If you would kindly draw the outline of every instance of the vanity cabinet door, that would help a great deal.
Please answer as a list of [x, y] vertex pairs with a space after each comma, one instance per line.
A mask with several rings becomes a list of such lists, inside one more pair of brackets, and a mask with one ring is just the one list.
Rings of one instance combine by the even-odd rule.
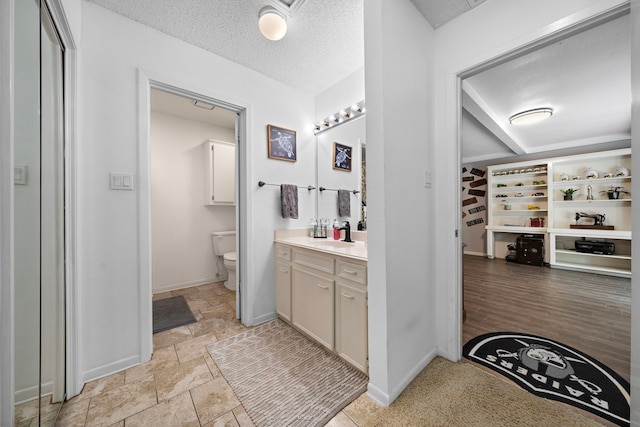
[[367, 295], [365, 287], [361, 285], [336, 282], [336, 351], [343, 358], [367, 374], [368, 368], [368, 362]]
[[275, 278], [276, 286], [276, 310], [279, 316], [286, 320], [291, 321], [291, 266], [284, 263], [277, 262], [275, 266], [276, 270]]
[[308, 270], [292, 267], [292, 323], [297, 327], [330, 349], [334, 350], [334, 283], [333, 279], [320, 275]]

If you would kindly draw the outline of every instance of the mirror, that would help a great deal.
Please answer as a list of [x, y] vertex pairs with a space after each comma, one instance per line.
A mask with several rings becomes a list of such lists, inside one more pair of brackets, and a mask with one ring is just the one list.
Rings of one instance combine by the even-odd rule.
[[[353, 230], [357, 230], [359, 223], [366, 227], [366, 196], [365, 175], [366, 169], [363, 165], [365, 158], [365, 130], [366, 118], [362, 116], [346, 123], [319, 133], [316, 138], [317, 146], [317, 218], [329, 218], [331, 225], [336, 218], [341, 224], [345, 221], [349, 221]], [[340, 216], [338, 209], [338, 190], [349, 190], [349, 215]]]
[[52, 425], [62, 405], [65, 391], [64, 198], [64, 165], [63, 48], [48, 10], [44, 2], [16, 2], [15, 15], [16, 26], [15, 49], [15, 87], [14, 212], [15, 253], [14, 264], [14, 320], [15, 335], [14, 356], [15, 364], [14, 396], [16, 425]]

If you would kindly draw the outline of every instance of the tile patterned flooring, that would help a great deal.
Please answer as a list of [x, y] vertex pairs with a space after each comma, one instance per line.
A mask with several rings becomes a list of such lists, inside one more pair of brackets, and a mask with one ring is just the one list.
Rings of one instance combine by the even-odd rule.
[[[151, 361], [91, 382], [86, 384], [80, 394], [64, 403], [57, 420], [53, 419], [59, 405], [45, 405], [44, 412], [54, 414], [48, 418], [44, 416], [42, 425], [54, 426], [164, 426], [249, 427], [254, 425], [205, 348], [209, 344], [247, 330], [235, 317], [235, 293], [226, 289], [221, 282], [153, 295], [156, 300], [183, 294], [198, 322], [155, 334], [153, 338], [154, 351]], [[328, 427], [356, 427], [367, 420], [368, 405], [374, 405], [364, 394], [328, 423]], [[37, 425], [33, 403], [22, 405], [16, 412], [16, 427]]]

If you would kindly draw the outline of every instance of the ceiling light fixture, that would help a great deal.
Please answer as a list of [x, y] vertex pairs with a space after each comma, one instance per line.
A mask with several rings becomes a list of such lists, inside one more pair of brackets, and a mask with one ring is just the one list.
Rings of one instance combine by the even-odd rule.
[[320, 133], [326, 130], [343, 124], [364, 115], [365, 113], [365, 104], [364, 100], [349, 107], [347, 107], [328, 117], [315, 123], [313, 128], [314, 130], [314, 134]]
[[287, 31], [287, 25], [285, 17], [272, 6], [266, 6], [260, 10], [258, 24], [259, 29], [263, 36], [268, 39], [273, 41], [277, 41], [283, 38]]
[[552, 116], [553, 112], [552, 108], [537, 108], [517, 113], [511, 116], [509, 120], [512, 125], [524, 125], [533, 124], [539, 122]]

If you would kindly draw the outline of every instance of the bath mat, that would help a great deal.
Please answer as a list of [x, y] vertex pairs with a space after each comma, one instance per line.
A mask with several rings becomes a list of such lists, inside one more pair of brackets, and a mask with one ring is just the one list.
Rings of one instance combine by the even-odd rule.
[[630, 384], [612, 370], [589, 356], [571, 347], [546, 338], [528, 334], [504, 332], [486, 334], [473, 338], [463, 346], [463, 355], [470, 360], [479, 363], [512, 380], [521, 387], [536, 395], [568, 404], [590, 412], [619, 425], [628, 426], [630, 414]]
[[153, 301], [152, 307], [153, 309], [153, 333], [156, 333], [192, 323], [197, 322], [186, 301], [183, 296], [177, 296], [169, 298]]
[[344, 362], [338, 357], [281, 321], [275, 320], [256, 327], [240, 334], [211, 344], [206, 348], [256, 426], [323, 426], [341, 410], [366, 390], [368, 379], [364, 374]]

